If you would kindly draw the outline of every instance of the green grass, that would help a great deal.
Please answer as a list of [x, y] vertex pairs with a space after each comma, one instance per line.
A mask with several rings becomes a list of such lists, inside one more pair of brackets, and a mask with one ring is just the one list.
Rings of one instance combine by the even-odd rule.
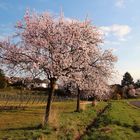
[[111, 101], [109, 106], [105, 112], [99, 117], [94, 127], [91, 128], [83, 138], [83, 140], [122, 140], [136, 140], [140, 139], [140, 109], [136, 108], [127, 104], [128, 100], [123, 100], [125, 101]]
[[[81, 139], [83, 140], [139, 140], [140, 138], [140, 134], [137, 132], [136, 134], [131, 128], [127, 128], [117, 125], [107, 125], [107, 126], [103, 128], [103, 127], [101, 128], [91, 129], [91, 131], [86, 135]], [[107, 131], [107, 129], [109, 130], [111, 131]]]
[[105, 107], [107, 103], [103, 102], [99, 103], [96, 107], [90, 106], [92, 105], [83, 106], [84, 111], [79, 112], [81, 113], [74, 112], [74, 111], [76, 107], [76, 103], [73, 101], [67, 101], [63, 102], [54, 102], [52, 106], [52, 110], [50, 120], [50, 125], [46, 127], [47, 128], [43, 130], [39, 127], [42, 122], [44, 114], [45, 108], [45, 106], [40, 105], [34, 106], [30, 105], [27, 109], [19, 111], [1, 111], [0, 114], [0, 139], [13, 140], [38, 140], [36, 139], [43, 137], [41, 138], [45, 140], [47, 139], [54, 140], [58, 139], [63, 140], [71, 140], [82, 134], [85, 129], [86, 126], [92, 122], [92, 121], [96, 116], [98, 111]]
[[[34, 105], [30, 104], [25, 110], [21, 110], [1, 111], [0, 114], [0, 140], [40, 140], [38, 139], [47, 140], [72, 140], [82, 135], [88, 125], [97, 117], [97, 113], [105, 107], [109, 103], [105, 102], [101, 102], [95, 107], [88, 105], [83, 105], [82, 108], [84, 110], [79, 113], [74, 111], [76, 107], [76, 101], [67, 101], [63, 102], [53, 102], [52, 109], [50, 117], [49, 125], [44, 129], [40, 129], [40, 125], [43, 119], [45, 108], [45, 104], [40, 104]], [[95, 124], [81, 139], [88, 140], [136, 140], [140, 139], [140, 109], [134, 107], [128, 104], [129, 100], [122, 100], [118, 101], [111, 101], [108, 107], [104, 113], [100, 116], [98, 118]]]

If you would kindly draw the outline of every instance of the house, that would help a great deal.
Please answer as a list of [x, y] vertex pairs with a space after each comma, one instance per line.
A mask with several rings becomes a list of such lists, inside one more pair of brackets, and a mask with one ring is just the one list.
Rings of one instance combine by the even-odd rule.
[[48, 86], [48, 80], [44, 79], [45, 80], [41, 80], [40, 78], [34, 78], [36, 79], [28, 80], [30, 81], [26, 80], [26, 87], [30, 89], [35, 88], [47, 88]]
[[9, 77], [11, 78], [8, 77], [6, 78], [9, 84], [13, 86], [24, 86], [24, 87], [29, 89], [36, 88], [47, 88], [48, 86], [48, 80], [47, 79], [41, 80], [40, 78], [36, 78], [32, 79], [31, 77], [21, 78], [23, 77]]

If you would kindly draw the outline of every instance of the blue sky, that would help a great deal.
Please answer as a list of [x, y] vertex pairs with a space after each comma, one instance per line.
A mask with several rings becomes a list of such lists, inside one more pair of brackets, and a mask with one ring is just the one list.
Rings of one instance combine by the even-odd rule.
[[38, 12], [49, 11], [56, 14], [60, 14], [60, 9], [62, 8], [64, 13], [66, 17], [71, 18], [75, 18], [80, 20], [84, 20], [87, 15], [92, 20], [93, 24], [101, 28], [105, 34], [104, 48], [113, 48], [114, 54], [118, 56], [118, 61], [116, 65], [117, 74], [113, 81], [119, 83], [121, 79], [123, 74], [127, 71], [131, 73], [135, 80], [139, 79], [140, 77], [140, 21], [140, 0], [0, 0], [0, 40], [9, 35], [14, 32], [14, 26], [18, 20], [22, 18], [27, 8], [38, 11]]

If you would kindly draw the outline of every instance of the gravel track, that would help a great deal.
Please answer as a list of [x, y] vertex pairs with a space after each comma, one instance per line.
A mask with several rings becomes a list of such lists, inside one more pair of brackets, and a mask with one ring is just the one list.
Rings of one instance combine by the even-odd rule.
[[140, 101], [130, 101], [130, 105], [131, 104], [135, 106], [140, 108]]

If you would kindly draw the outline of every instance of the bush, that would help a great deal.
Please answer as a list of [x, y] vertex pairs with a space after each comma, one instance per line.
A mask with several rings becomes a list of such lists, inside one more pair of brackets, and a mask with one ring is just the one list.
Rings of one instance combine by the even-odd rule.
[[2, 77], [0, 77], [0, 89], [6, 88], [7, 87], [7, 83], [6, 80]]

